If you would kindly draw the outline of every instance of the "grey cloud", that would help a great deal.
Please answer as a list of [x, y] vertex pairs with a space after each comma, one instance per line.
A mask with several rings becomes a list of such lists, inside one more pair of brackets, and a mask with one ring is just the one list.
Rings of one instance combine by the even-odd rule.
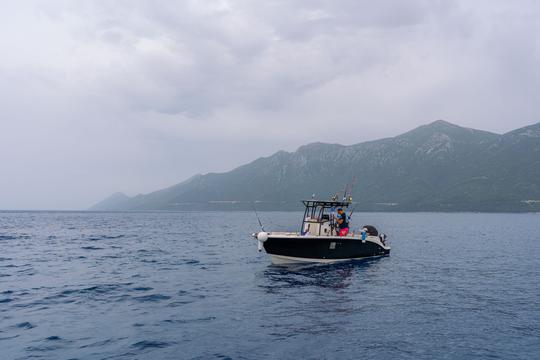
[[254, 158], [282, 149], [291, 150], [309, 141], [352, 143], [392, 135], [440, 117], [462, 125], [500, 132], [538, 121], [538, 102], [540, 46], [540, 5], [534, 1], [379, 1], [203, 1], [34, 1], [5, 3], [0, 14], [0, 47], [4, 56], [0, 65], [0, 162], [4, 165], [0, 183], [0, 208], [46, 207], [79, 208], [117, 190], [133, 193], [149, 191], [181, 180], [198, 172], [223, 171]]
[[[98, 69], [104, 78], [101, 82], [104, 86], [126, 97], [138, 109], [154, 110], [167, 113], [184, 112], [191, 115], [206, 114], [216, 108], [233, 103], [258, 107], [277, 107], [295, 96], [318, 86], [336, 77], [358, 71], [374, 63], [387, 62], [387, 57], [393, 55], [385, 50], [386, 28], [416, 25], [436, 8], [426, 1], [413, 1], [404, 6], [402, 2], [393, 1], [375, 9], [366, 2], [351, 1], [342, 3], [329, 2], [267, 3], [265, 7], [251, 4], [237, 12], [235, 6], [203, 10], [170, 2], [151, 3], [131, 1], [127, 21], [124, 3], [91, 12], [86, 36], [79, 39], [99, 46], [106, 43], [104, 51], [115, 51], [124, 44], [124, 55], [112, 60], [111, 67]], [[360, 31], [367, 28], [383, 29], [365, 33]], [[302, 32], [310, 32], [309, 36], [297, 36]], [[371, 41], [366, 37], [375, 37], [378, 41]], [[318, 19], [316, 14], [322, 14], [323, 19]], [[107, 19], [100, 18], [106, 12]]]

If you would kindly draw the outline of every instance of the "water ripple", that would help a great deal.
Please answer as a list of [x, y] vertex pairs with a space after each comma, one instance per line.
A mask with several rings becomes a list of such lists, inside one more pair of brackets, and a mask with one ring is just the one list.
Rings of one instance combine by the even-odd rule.
[[140, 341], [133, 344], [131, 348], [135, 348], [139, 350], [142, 350], [154, 348], [163, 348], [168, 347], [172, 344], [165, 342], [161, 341], [157, 341], [143, 340], [145, 341]]
[[[0, 241], [3, 245], [0, 258], [0, 359], [178, 359], [406, 359], [540, 359], [540, 310], [538, 306], [540, 274], [540, 214], [357, 214], [362, 223], [375, 223], [392, 236], [392, 253], [390, 257], [330, 265], [272, 266], [264, 253], [257, 253], [256, 245], [248, 235], [258, 229], [252, 213], [192, 212], [127, 212], [95, 213], [73, 212], [0, 212]], [[273, 212], [260, 214], [266, 226], [295, 229], [300, 214]]]

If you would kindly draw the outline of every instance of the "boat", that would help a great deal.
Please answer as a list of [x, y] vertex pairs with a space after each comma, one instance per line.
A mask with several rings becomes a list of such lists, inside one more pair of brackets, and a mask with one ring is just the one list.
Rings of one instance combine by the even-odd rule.
[[[302, 200], [305, 210], [299, 232], [266, 232], [259, 218], [259, 223], [262, 231], [252, 234], [258, 242], [259, 251], [265, 250], [270, 256], [273, 264], [306, 263], [331, 263], [372, 257], [389, 256], [390, 248], [387, 243], [387, 235], [380, 233], [373, 225], [364, 225], [359, 230], [350, 232], [344, 236], [339, 236], [339, 231], [335, 216], [335, 210], [340, 208], [345, 211], [352, 203], [352, 198], [336, 201], [335, 196], [330, 200]], [[348, 217], [352, 216], [353, 210]]]

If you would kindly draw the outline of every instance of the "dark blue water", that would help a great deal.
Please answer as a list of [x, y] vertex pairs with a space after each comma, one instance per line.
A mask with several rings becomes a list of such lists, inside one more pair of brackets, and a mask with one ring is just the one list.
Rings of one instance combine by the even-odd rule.
[[[377, 225], [390, 236], [392, 251], [389, 257], [337, 265], [290, 267], [273, 267], [264, 253], [256, 253], [256, 243], [248, 234], [258, 230], [253, 213], [196, 212], [102, 213], [0, 212], [0, 359], [9, 359], [312, 359], [540, 359], [540, 214], [356, 214], [354, 221]], [[284, 230], [298, 227], [299, 213], [261, 213], [262, 219], [268, 229]]]

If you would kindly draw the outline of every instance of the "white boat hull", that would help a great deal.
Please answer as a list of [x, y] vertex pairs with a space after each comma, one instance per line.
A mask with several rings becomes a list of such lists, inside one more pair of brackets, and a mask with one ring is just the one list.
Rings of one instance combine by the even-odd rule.
[[[277, 255], [270, 255], [271, 261], [273, 265], [279, 265], [311, 263], [331, 264], [355, 260], [359, 260], [366, 259], [366, 257], [357, 258], [341, 259], [327, 259], [307, 258], [293, 257], [289, 256]], [[384, 255], [372, 256], [375, 257], [380, 257]]]

